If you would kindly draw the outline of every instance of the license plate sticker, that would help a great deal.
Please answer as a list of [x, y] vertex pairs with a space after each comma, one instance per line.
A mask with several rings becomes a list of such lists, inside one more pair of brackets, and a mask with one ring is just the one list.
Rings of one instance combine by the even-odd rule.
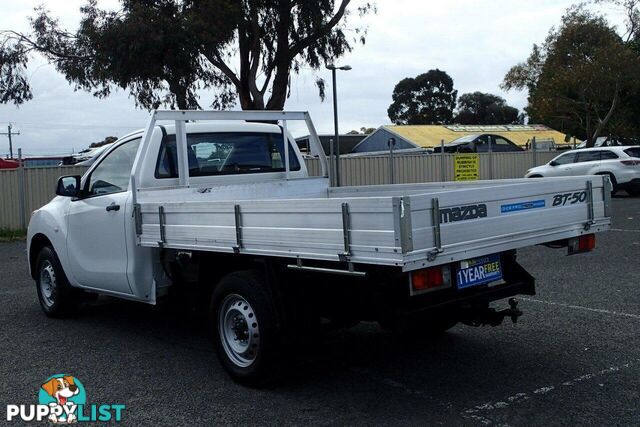
[[457, 284], [459, 289], [467, 288], [484, 284], [502, 279], [501, 263], [499, 253], [487, 256], [461, 261], [456, 273], [457, 279]]

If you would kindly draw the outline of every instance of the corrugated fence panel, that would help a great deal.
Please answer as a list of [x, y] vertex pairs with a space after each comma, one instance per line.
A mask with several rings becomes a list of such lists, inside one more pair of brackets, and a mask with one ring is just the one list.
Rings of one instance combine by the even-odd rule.
[[64, 167], [41, 168], [28, 168], [24, 169], [25, 175], [25, 189], [26, 211], [28, 216], [33, 211], [48, 203], [55, 195], [55, 188], [59, 177], [67, 175], [81, 175], [86, 171], [87, 167], [75, 166], [62, 166]]
[[[453, 180], [455, 175], [455, 154], [445, 154], [443, 163], [441, 156], [437, 154], [421, 155], [397, 155], [394, 159], [394, 169], [395, 183], [411, 183], [449, 181]], [[517, 152], [515, 153], [487, 153], [479, 154], [480, 170], [480, 179], [506, 179], [523, 177], [527, 170], [536, 165], [544, 164], [559, 154], [555, 152], [539, 152], [535, 155], [531, 152]], [[341, 157], [341, 175], [342, 185], [347, 186], [389, 184], [390, 180], [390, 167], [388, 155], [373, 155], [369, 156], [349, 156]], [[320, 176], [319, 160], [307, 158], [306, 163], [311, 176]], [[441, 171], [444, 163], [444, 175]]]
[[0, 170], [0, 228], [4, 228], [17, 229], [21, 228], [20, 212], [19, 205], [19, 187], [18, 174], [16, 170]]
[[[28, 168], [21, 170], [24, 174], [24, 189], [20, 189], [19, 180], [20, 170], [0, 170], [0, 228], [20, 229], [22, 225], [21, 215], [24, 215], [25, 224], [28, 224], [31, 212], [48, 203], [55, 196], [55, 186], [59, 177], [65, 175], [83, 174], [87, 168], [76, 166]], [[25, 206], [24, 213], [20, 213], [20, 196], [23, 191]]]

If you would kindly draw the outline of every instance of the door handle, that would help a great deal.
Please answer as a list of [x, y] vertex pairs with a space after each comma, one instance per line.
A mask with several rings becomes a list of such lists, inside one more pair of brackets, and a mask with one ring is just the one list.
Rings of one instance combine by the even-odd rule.
[[113, 203], [106, 207], [106, 211], [119, 211], [120, 209], [120, 205]]

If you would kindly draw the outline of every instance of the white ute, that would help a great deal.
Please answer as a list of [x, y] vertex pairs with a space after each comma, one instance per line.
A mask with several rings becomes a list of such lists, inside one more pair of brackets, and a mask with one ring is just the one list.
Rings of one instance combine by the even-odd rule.
[[40, 303], [47, 316], [67, 316], [87, 295], [99, 293], [153, 304], [177, 294], [187, 295], [207, 312], [216, 351], [223, 366], [235, 380], [248, 385], [261, 385], [275, 377], [296, 352], [295, 343], [307, 337], [325, 319], [324, 324], [348, 326], [362, 320], [375, 321], [393, 330], [413, 333], [415, 338], [441, 332], [460, 322], [470, 325], [499, 325], [506, 316], [515, 321], [521, 313], [514, 298], [504, 310], [490, 308], [490, 302], [520, 294], [534, 295], [534, 279], [516, 262], [516, 249], [533, 245], [568, 248], [569, 255], [594, 249], [595, 234], [610, 227], [610, 183], [606, 176], [593, 176], [330, 188], [324, 154], [320, 154], [322, 177], [309, 177], [302, 157], [286, 126], [295, 119], [305, 122], [319, 154], [323, 152], [307, 112], [263, 112], [154, 111], [145, 129], [120, 138], [81, 176], [60, 177], [54, 200], [33, 213], [28, 232], [28, 256]]

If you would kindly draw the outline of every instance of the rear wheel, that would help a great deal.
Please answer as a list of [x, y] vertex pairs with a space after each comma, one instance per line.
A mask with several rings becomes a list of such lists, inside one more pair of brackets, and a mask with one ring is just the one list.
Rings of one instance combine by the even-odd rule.
[[82, 292], [74, 288], [70, 285], [54, 250], [50, 246], [45, 246], [39, 253], [36, 263], [36, 286], [39, 301], [42, 309], [47, 316], [54, 317], [66, 317], [73, 313], [80, 301]]
[[527, 178], [542, 178], [542, 175], [532, 175]]
[[231, 272], [221, 280], [213, 291], [210, 308], [210, 319], [215, 348], [222, 365], [235, 381], [246, 385], [257, 387], [265, 385], [277, 378], [282, 366], [282, 337], [280, 332], [274, 303], [261, 273], [251, 270]]
[[640, 189], [636, 188], [634, 189], [628, 189], [626, 190], [629, 195], [632, 196], [640, 196]]

